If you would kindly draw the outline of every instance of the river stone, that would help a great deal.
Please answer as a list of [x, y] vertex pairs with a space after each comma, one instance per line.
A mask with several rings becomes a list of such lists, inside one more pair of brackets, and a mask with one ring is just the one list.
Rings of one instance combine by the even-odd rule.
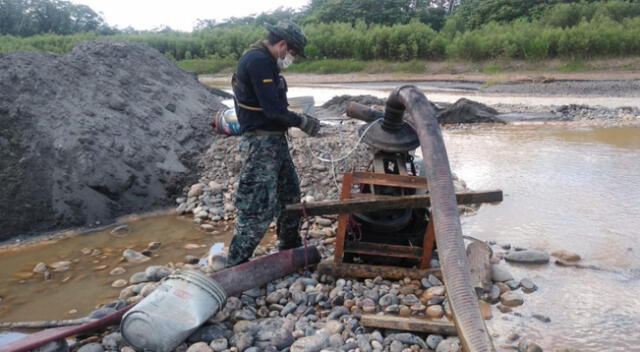
[[197, 342], [189, 347], [186, 352], [211, 352], [213, 351], [207, 343], [203, 342]]
[[525, 339], [521, 340], [519, 344], [518, 345], [518, 352], [543, 352], [543, 349], [538, 345], [526, 337]]
[[520, 282], [520, 288], [521, 286], [523, 292], [528, 293], [529, 293], [533, 292], [537, 290], [537, 286], [529, 279], [527, 278], [523, 278]]
[[443, 315], [444, 317], [444, 310], [442, 306], [440, 305], [432, 305], [427, 308], [426, 313], [429, 317], [436, 318], [441, 318]]
[[459, 338], [455, 337], [449, 337], [439, 343], [436, 349], [436, 352], [458, 352], [462, 350]]
[[524, 264], [545, 264], [549, 262], [549, 254], [545, 252], [533, 250], [526, 250], [524, 251], [512, 252], [506, 255], [504, 259], [508, 261], [513, 262]]
[[132, 284], [136, 284], [149, 281], [146, 272], [137, 272], [130, 277], [129, 282]]
[[199, 263], [200, 259], [196, 256], [192, 255], [186, 255], [184, 259], [184, 262], [188, 264], [195, 264]]
[[238, 321], [246, 320], [247, 321], [252, 321], [256, 319], [256, 317], [255, 313], [251, 310], [247, 308], [242, 308], [244, 309], [237, 310], [232, 314], [233, 318]]
[[559, 250], [551, 253], [551, 257], [552, 256], [567, 262], [576, 262], [581, 260], [581, 256], [575, 253], [565, 250]]
[[384, 348], [384, 346], [379, 342], [375, 340], [372, 340], [371, 343], [371, 345], [374, 351], [382, 351]]
[[551, 320], [548, 316], [540, 314], [535, 313], [531, 315], [533, 316], [532, 317], [544, 323], [548, 323], [552, 321]]
[[290, 348], [290, 352], [318, 352], [322, 349], [328, 346], [330, 336], [328, 331], [322, 329], [317, 331], [315, 335], [300, 338], [293, 343]]
[[504, 283], [512, 290], [515, 290], [519, 288], [520, 284], [518, 281], [514, 280], [509, 280]]
[[226, 338], [222, 337], [211, 341], [210, 345], [209, 345], [214, 352], [221, 352], [227, 349], [228, 345], [228, 342]]
[[242, 333], [238, 334], [235, 334], [231, 339], [230, 343], [238, 349], [238, 351], [242, 352], [248, 348], [252, 346], [254, 339], [252, 334], [248, 333]]
[[151, 242], [147, 245], [147, 249], [150, 250], [155, 250], [161, 247], [161, 242], [157, 242], [157, 241], [155, 242]]
[[49, 267], [55, 272], [63, 272], [69, 270], [72, 263], [71, 261], [60, 261], [50, 264]]
[[513, 280], [513, 277], [511, 273], [507, 271], [504, 267], [495, 264], [491, 266], [491, 271], [492, 279], [493, 281], [502, 282]]
[[272, 346], [277, 348], [277, 350], [280, 350], [290, 346], [294, 342], [294, 338], [291, 331], [285, 328], [269, 329], [260, 328], [255, 335], [254, 342], [255, 346], [264, 348]]
[[339, 306], [335, 307], [327, 317], [327, 320], [337, 320], [341, 317], [345, 315], [349, 315], [351, 313], [350, 312], [347, 308]]
[[396, 304], [392, 304], [384, 309], [385, 314], [386, 313], [395, 314], [399, 313], [400, 310], [400, 306]]
[[201, 183], [197, 183], [197, 184], [192, 185], [189, 190], [187, 196], [190, 197], [197, 197], [201, 195], [204, 191], [205, 185]]
[[46, 264], [42, 262], [39, 263], [31, 270], [35, 273], [41, 274], [47, 271], [47, 269], [48, 269]]
[[393, 340], [390, 345], [389, 347], [389, 351], [392, 352], [402, 352], [404, 348], [404, 346], [401, 342], [397, 340]]
[[170, 275], [172, 272], [172, 270], [166, 267], [162, 266], [150, 266], [145, 269], [145, 271], [146, 275], [150, 281], [159, 281]]
[[102, 344], [105, 349], [109, 351], [117, 351], [119, 350], [119, 346], [122, 344], [123, 340], [122, 335], [118, 332], [114, 332], [105, 336], [102, 340]]
[[146, 297], [156, 289], [159, 285], [159, 283], [153, 282], [145, 284], [145, 285], [142, 289], [139, 294], [144, 297]]
[[293, 302], [288, 302], [283, 308], [280, 312], [280, 316], [285, 317], [289, 314], [293, 313], [299, 307]]
[[442, 281], [432, 274], [431, 273], [428, 277], [428, 281], [430, 282], [432, 286], [441, 286], [445, 285], [442, 283]]
[[343, 331], [344, 327], [344, 324], [336, 320], [328, 320], [325, 326], [325, 329], [331, 334], [339, 334]]
[[401, 303], [408, 306], [416, 305], [421, 303], [419, 299], [413, 294], [410, 294], [405, 296], [401, 299]]
[[427, 348], [426, 343], [419, 337], [411, 333], [398, 333], [394, 334], [388, 334], [384, 341], [385, 345], [394, 341], [398, 341], [404, 344], [411, 345], [417, 345], [423, 348]]
[[122, 255], [128, 263], [141, 263], [150, 260], [150, 258], [146, 256], [141, 253], [129, 248], [123, 251]]
[[522, 305], [524, 302], [523, 297], [519, 294], [517, 292], [509, 291], [510, 292], [506, 292], [500, 296], [500, 300], [502, 304], [509, 307], [513, 307]]
[[358, 347], [361, 352], [372, 352], [372, 349], [369, 338], [365, 335], [361, 335], [363, 334], [357, 336], [357, 343]]
[[270, 304], [275, 304], [279, 303], [279, 301], [285, 297], [285, 293], [286, 291], [285, 289], [281, 289], [273, 292], [269, 294], [266, 298], [266, 302]]
[[248, 331], [253, 329], [256, 325], [257, 324], [253, 321], [245, 320], [240, 320], [235, 323], [233, 327], [233, 332], [237, 334], [242, 333], [248, 332]]
[[378, 304], [382, 306], [382, 307], [386, 307], [391, 305], [393, 304], [397, 304], [398, 302], [398, 298], [397, 296], [390, 293], [383, 296], [379, 299]]
[[104, 350], [102, 344], [95, 342], [94, 343], [90, 343], [83, 346], [78, 349], [77, 352], [103, 352]]
[[112, 270], [111, 270], [109, 274], [112, 276], [117, 276], [122, 274], [126, 272], [127, 271], [123, 268], [121, 267], [117, 267]]
[[438, 335], [432, 334], [427, 337], [426, 342], [427, 345], [430, 349], [435, 350], [440, 342], [444, 339], [441, 335]]
[[114, 281], [111, 286], [115, 288], [121, 288], [127, 285], [128, 284], [127, 280], [121, 279], [117, 279], [119, 280]]

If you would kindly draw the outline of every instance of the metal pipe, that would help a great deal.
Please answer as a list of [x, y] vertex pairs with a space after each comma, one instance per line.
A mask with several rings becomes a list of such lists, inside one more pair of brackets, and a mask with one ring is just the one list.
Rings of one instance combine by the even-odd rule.
[[350, 102], [347, 108], [346, 112], [347, 116], [361, 120], [369, 123], [384, 117], [384, 113], [383, 112], [372, 109], [368, 106], [354, 102]]
[[478, 300], [472, 288], [469, 267], [465, 249], [450, 166], [440, 128], [437, 121], [435, 112], [425, 96], [414, 86], [402, 86], [392, 92], [387, 101], [387, 108], [394, 112], [406, 110], [413, 119], [420, 142], [431, 199], [431, 211], [436, 233], [436, 239], [443, 277], [459, 335], [465, 351], [472, 352], [481, 352], [496, 351], [480, 312]]
[[[249, 289], [262, 286], [269, 282], [292, 273], [308, 265], [314, 265], [320, 262], [320, 254], [315, 246], [308, 246], [305, 253], [305, 247], [281, 251], [275, 254], [265, 256], [231, 268], [225, 269], [210, 275], [222, 288], [228, 296], [239, 294]], [[86, 333], [120, 323], [122, 316], [135, 305], [132, 304], [102, 318], [85, 324], [44, 330], [0, 347], [0, 352], [26, 352], [40, 347], [50, 342], [56, 341], [74, 335]]]

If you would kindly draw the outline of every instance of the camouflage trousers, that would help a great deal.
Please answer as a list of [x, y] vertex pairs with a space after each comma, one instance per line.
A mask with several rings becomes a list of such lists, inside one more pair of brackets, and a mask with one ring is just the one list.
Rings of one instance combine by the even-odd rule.
[[302, 244], [299, 234], [300, 222], [300, 216], [287, 215], [284, 211], [285, 205], [300, 202], [299, 180], [289, 153], [287, 140], [285, 136], [269, 135], [244, 135], [240, 143], [240, 151], [247, 156], [242, 167], [236, 196], [235, 205], [238, 211], [233, 238], [229, 249], [228, 264], [230, 266], [247, 261], [263, 237], [273, 219], [277, 217], [277, 231], [280, 249], [296, 248]]

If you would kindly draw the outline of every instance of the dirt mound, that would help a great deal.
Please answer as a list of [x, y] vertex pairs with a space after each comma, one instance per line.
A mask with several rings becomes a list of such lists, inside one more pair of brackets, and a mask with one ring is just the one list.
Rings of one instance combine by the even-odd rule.
[[197, 180], [196, 172], [197, 158], [209, 145], [214, 137], [207, 123], [210, 116], [222, 107], [217, 97], [191, 75], [178, 68], [157, 51], [144, 44], [97, 41], [80, 44], [69, 54], [61, 56], [49, 54], [19, 52], [0, 55], [0, 215], [0, 240], [15, 235], [106, 222], [120, 215], [168, 205], [183, 186]]
[[443, 110], [438, 113], [437, 119], [440, 124], [453, 124], [476, 123], [500, 123], [504, 122], [497, 117], [498, 111], [488, 106], [474, 101], [463, 98], [460, 98], [455, 104], [448, 106]]

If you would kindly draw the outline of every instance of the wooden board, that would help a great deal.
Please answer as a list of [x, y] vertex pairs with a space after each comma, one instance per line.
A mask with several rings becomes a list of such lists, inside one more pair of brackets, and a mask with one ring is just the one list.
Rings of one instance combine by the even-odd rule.
[[488, 292], [491, 288], [492, 283], [491, 274], [491, 265], [490, 260], [492, 252], [491, 248], [486, 243], [479, 241], [472, 241], [467, 248], [467, 254], [471, 277], [471, 282], [475, 290], [479, 289], [483, 292]]
[[323, 261], [318, 266], [318, 272], [322, 274], [330, 275], [336, 278], [352, 277], [353, 278], [374, 278], [379, 276], [386, 279], [401, 280], [407, 277], [412, 279], [419, 280], [431, 274], [436, 276], [442, 279], [441, 273], [439, 269], [419, 269], [389, 266], [374, 265], [343, 263], [335, 263], [332, 261]]
[[[296, 213], [302, 215], [302, 209], [304, 205], [307, 215], [322, 215], [359, 212], [370, 212], [391, 209], [406, 209], [425, 208], [431, 205], [430, 195], [426, 194], [422, 195], [418, 195], [391, 197], [387, 196], [375, 196], [360, 198], [329, 201], [293, 204], [286, 207], [286, 211], [290, 213]], [[501, 190], [493, 190], [495, 191], [477, 192], [469, 192], [456, 194], [458, 204], [471, 204], [501, 202], [503, 199], [503, 194]]]
[[367, 327], [419, 332], [444, 335], [457, 335], [456, 329], [453, 323], [445, 320], [434, 320], [429, 318], [415, 317], [402, 317], [386, 315], [363, 314], [360, 320], [360, 324]]

